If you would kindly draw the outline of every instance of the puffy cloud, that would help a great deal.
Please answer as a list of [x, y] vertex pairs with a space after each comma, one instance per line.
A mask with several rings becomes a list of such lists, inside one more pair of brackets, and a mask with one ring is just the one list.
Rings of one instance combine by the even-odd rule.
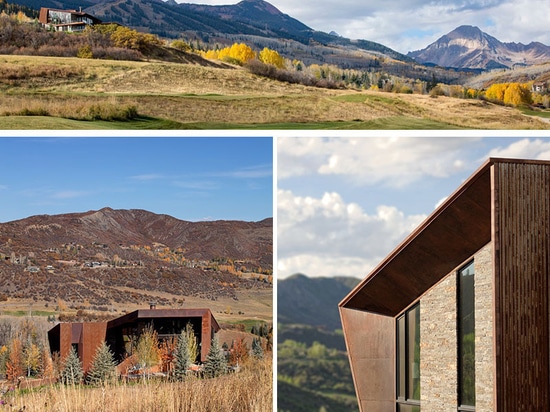
[[[444, 193], [450, 193], [489, 157], [506, 157], [550, 160], [550, 139], [536, 138], [379, 138], [278, 138], [278, 153], [279, 189], [277, 194], [278, 216], [278, 274], [283, 277], [299, 272], [312, 276], [333, 276], [344, 275], [364, 277], [413, 230], [423, 221], [434, 205], [428, 205], [422, 214], [408, 214], [404, 212], [412, 199], [402, 194], [407, 192], [392, 190], [405, 184], [428, 185], [428, 190], [432, 190], [428, 177], [435, 177], [448, 189]], [[376, 206], [367, 213], [361, 203], [346, 202], [341, 193], [351, 185], [357, 185], [364, 193], [383, 192]], [[303, 184], [296, 190], [288, 190], [284, 185], [303, 180]], [[325, 177], [334, 179], [331, 190], [322, 190], [326, 185]], [[447, 198], [442, 196], [435, 206], [441, 205]]]
[[[527, 43], [537, 41], [550, 45], [550, 33], [547, 28], [550, 11], [550, 3], [546, 0], [460, 0], [451, 1], [437, 0], [427, 2], [420, 0], [411, 0], [407, 1], [389, 0], [383, 3], [375, 2], [360, 2], [356, 0], [303, 0], [299, 2], [292, 0], [267, 0], [282, 12], [299, 20], [313, 29], [327, 32], [334, 31], [343, 36], [354, 39], [363, 39], [377, 42], [403, 53], [423, 48], [460, 25], [476, 25], [486, 32], [502, 41]], [[239, 0], [202, 0], [206, 4], [234, 4]]]
[[326, 193], [320, 198], [296, 196], [289, 190], [278, 190], [278, 272], [280, 276], [287, 276], [293, 273], [302, 272], [310, 276], [330, 276], [346, 274], [360, 276], [370, 269], [389, 252], [424, 219], [425, 215], [407, 216], [395, 207], [389, 206], [379, 206], [373, 215], [367, 214], [358, 204], [345, 202], [338, 193]]
[[550, 139], [533, 139], [526, 138], [512, 142], [509, 146], [498, 147], [493, 149], [489, 152], [488, 157], [515, 158], [521, 158], [543, 160], [550, 160]]
[[465, 169], [465, 161], [462, 157], [466, 147], [470, 144], [480, 140], [476, 138], [412, 138], [408, 137], [352, 138], [298, 138], [286, 137], [278, 140], [278, 176], [281, 181], [287, 178], [313, 174], [345, 176], [356, 184], [364, 185], [382, 183], [396, 187], [404, 186], [425, 176], [438, 177], [445, 177]]

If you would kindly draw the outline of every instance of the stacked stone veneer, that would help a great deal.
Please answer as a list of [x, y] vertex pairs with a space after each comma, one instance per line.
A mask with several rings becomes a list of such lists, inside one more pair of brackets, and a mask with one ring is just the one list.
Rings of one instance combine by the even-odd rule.
[[[421, 407], [422, 411], [456, 412], [458, 404], [457, 313], [457, 273], [456, 269], [426, 293], [420, 300], [420, 310], [421, 344], [420, 351]], [[474, 255], [475, 287], [476, 356], [476, 411], [493, 411], [493, 302], [492, 279], [492, 246], [488, 244]]]

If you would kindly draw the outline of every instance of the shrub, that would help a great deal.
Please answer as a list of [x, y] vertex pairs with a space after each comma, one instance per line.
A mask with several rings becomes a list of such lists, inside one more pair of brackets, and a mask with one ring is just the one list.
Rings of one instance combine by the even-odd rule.
[[191, 46], [183, 40], [179, 39], [177, 40], [175, 40], [169, 45], [173, 48], [183, 51], [189, 51], [191, 50]]
[[91, 59], [93, 58], [93, 54], [92, 49], [90, 45], [87, 45], [83, 46], [78, 49], [77, 56], [78, 58]]

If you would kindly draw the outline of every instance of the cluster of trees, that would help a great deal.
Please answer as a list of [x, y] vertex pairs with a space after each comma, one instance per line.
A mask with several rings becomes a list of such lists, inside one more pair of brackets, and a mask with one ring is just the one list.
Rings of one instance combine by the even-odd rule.
[[508, 105], [517, 106], [523, 104], [532, 104], [533, 100], [529, 85], [518, 83], [497, 83], [490, 86], [485, 92], [485, 96], [488, 100], [495, 101]]
[[[104, 384], [117, 378], [115, 358], [105, 341], [97, 348], [88, 372], [85, 373], [74, 347], [65, 359], [61, 359], [56, 355], [50, 356], [47, 344], [39, 339], [41, 335], [32, 321], [24, 320], [18, 328], [12, 322], [6, 321], [0, 323], [0, 377], [16, 383], [22, 377], [58, 380], [65, 384], [79, 384], [84, 383], [92, 385]], [[171, 380], [181, 381], [187, 378], [190, 366], [195, 363], [200, 354], [200, 348], [192, 326], [188, 324], [174, 340], [160, 341], [157, 333], [151, 325], [145, 328], [135, 341], [130, 361], [134, 365], [133, 370], [137, 371], [146, 379], [154, 367], [165, 372]], [[239, 366], [251, 356], [257, 359], [263, 358], [266, 347], [260, 338], [253, 340], [252, 350], [248, 348], [243, 338], [233, 341], [230, 348], [225, 342], [221, 347], [216, 335], [211, 342], [211, 346], [202, 370], [202, 377], [211, 378], [220, 376], [228, 372], [230, 366]]]
[[18, 323], [5, 320], [0, 323], [0, 378], [4, 377], [9, 380], [14, 381], [21, 377], [52, 377], [54, 372], [54, 366], [48, 350], [47, 345], [41, 338], [42, 334], [38, 325], [27, 319]]
[[330, 348], [319, 342], [315, 341], [309, 346], [302, 342], [287, 339], [283, 342], [278, 344], [278, 379], [294, 386], [320, 393], [336, 393], [354, 396], [355, 392], [348, 360], [346, 353], [334, 348]]
[[255, 59], [256, 59], [265, 64], [271, 65], [280, 69], [284, 68], [286, 64], [285, 59], [276, 51], [266, 47], [258, 53], [257, 53], [249, 46], [244, 43], [234, 43], [233, 45], [220, 49], [202, 51], [203, 57], [213, 60], [219, 60], [240, 65], [244, 65]]
[[19, 20], [24, 21], [22, 20], [34, 19], [39, 17], [39, 11], [24, 5], [17, 4], [11, 3], [6, 2], [6, 0], [0, 0], [0, 14], [11, 15], [16, 15]]
[[123, 26], [113, 24], [89, 27], [81, 34], [47, 31], [35, 20], [23, 19], [17, 15], [0, 14], [0, 54], [16, 54], [66, 57], [99, 58], [119, 60], [141, 60], [150, 49], [164, 43], [158, 37], [150, 34], [141, 33]]

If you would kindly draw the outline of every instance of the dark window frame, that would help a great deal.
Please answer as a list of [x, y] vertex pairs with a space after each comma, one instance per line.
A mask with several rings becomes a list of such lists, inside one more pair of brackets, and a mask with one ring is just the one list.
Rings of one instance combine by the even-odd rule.
[[[458, 405], [457, 410], [461, 412], [474, 412], [475, 410], [475, 273], [474, 260], [471, 259], [457, 270], [457, 302], [457, 368], [457, 397]], [[461, 281], [464, 271], [471, 268], [472, 270], [472, 289], [471, 294], [473, 309], [472, 313], [473, 333], [473, 352], [474, 356], [473, 361], [474, 365], [473, 374], [473, 379], [474, 385], [473, 389], [474, 405], [463, 404], [463, 393], [465, 382], [464, 383], [463, 366], [464, 368], [463, 360], [465, 355], [463, 341], [464, 338], [463, 333], [462, 309], [463, 302], [462, 285]]]
[[420, 412], [421, 399], [413, 399], [410, 389], [411, 384], [410, 379], [410, 344], [409, 337], [410, 323], [408, 319], [410, 314], [414, 311], [418, 310], [418, 325], [420, 325], [420, 302], [417, 302], [406, 310], [396, 318], [396, 412], [409, 411]]

